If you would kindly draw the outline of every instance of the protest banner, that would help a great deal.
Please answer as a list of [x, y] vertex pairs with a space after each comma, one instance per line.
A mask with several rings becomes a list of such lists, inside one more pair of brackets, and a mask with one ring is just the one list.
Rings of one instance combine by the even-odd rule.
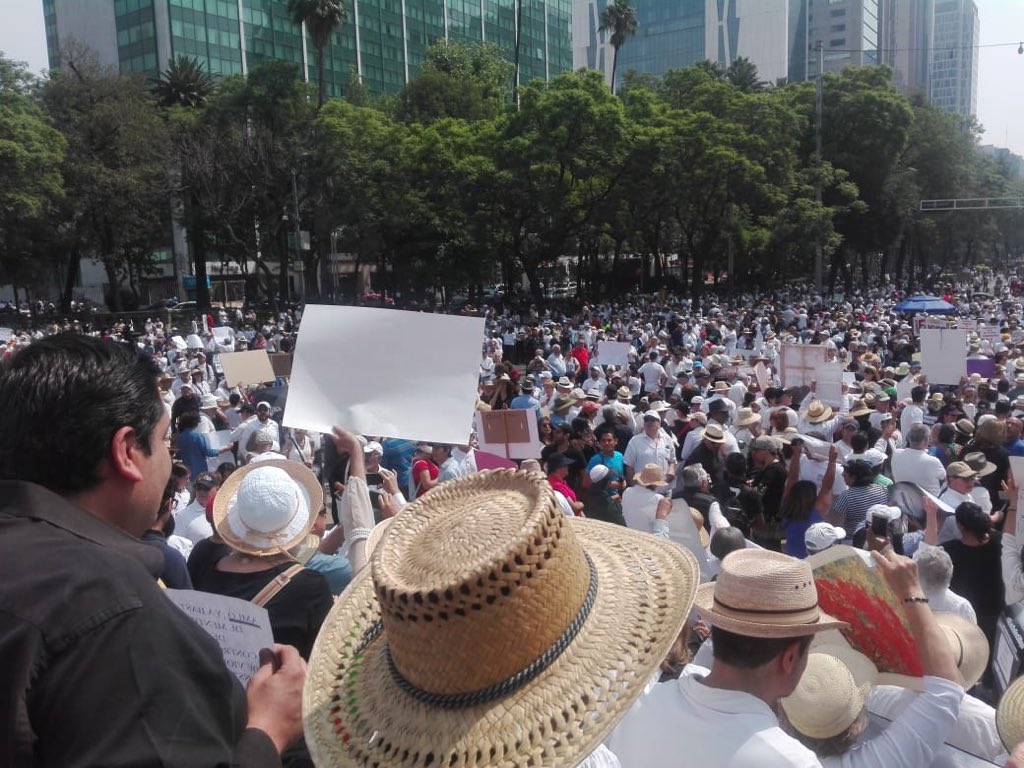
[[463, 445], [473, 427], [484, 324], [483, 318], [424, 313], [372, 307], [307, 305], [293, 356], [288, 399], [282, 424], [329, 434], [335, 424], [361, 434]]
[[268, 355], [275, 377], [286, 378], [290, 377], [292, 368], [293, 357], [291, 353], [273, 353]]
[[212, 328], [212, 335], [216, 344], [223, 346], [233, 346], [235, 334], [234, 329], [228, 326], [222, 326]]
[[239, 680], [243, 688], [259, 667], [259, 650], [273, 646], [274, 641], [267, 610], [248, 601], [199, 591], [167, 589], [163, 593], [198, 625], [211, 635], [221, 648], [226, 666]]
[[628, 365], [629, 359], [629, 352], [632, 347], [628, 342], [606, 341], [599, 341], [597, 347], [596, 360], [592, 360], [590, 364], [597, 364], [603, 366], [614, 366], [619, 367]]
[[814, 381], [817, 366], [827, 364], [827, 348], [823, 345], [782, 344], [780, 355], [780, 368], [779, 373], [783, 385], [787, 387], [795, 387], [808, 386]]
[[759, 389], [763, 393], [771, 384], [770, 373], [768, 368], [763, 362], [759, 361], [754, 367], [754, 373]]
[[836, 409], [844, 407], [843, 384], [844, 386], [843, 372], [840, 366], [834, 363], [819, 364], [815, 367], [816, 395], [818, 399]]
[[961, 378], [967, 375], [966, 359], [967, 339], [968, 331], [961, 329], [932, 329], [924, 328], [920, 333], [922, 369], [930, 384], [943, 384], [952, 385], [959, 384]]
[[474, 424], [478, 440], [479, 450], [506, 459], [540, 458], [543, 445], [540, 440], [536, 416], [534, 411], [526, 409], [495, 411], [478, 411], [475, 415]]
[[273, 382], [276, 377], [268, 356], [264, 349], [248, 351], [218, 354], [218, 358], [223, 370], [226, 382], [229, 387], [260, 384], [266, 382]]
[[986, 379], [994, 378], [995, 374], [995, 361], [991, 358], [986, 358], [982, 359], [966, 359], [966, 374], [968, 375], [976, 373]]

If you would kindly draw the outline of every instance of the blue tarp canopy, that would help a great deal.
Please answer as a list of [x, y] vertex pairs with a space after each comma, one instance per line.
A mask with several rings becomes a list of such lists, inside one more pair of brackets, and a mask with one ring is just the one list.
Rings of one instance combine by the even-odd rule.
[[917, 295], [905, 299], [897, 304], [893, 307], [894, 311], [905, 313], [955, 314], [957, 311], [956, 307], [939, 297], [923, 295]]

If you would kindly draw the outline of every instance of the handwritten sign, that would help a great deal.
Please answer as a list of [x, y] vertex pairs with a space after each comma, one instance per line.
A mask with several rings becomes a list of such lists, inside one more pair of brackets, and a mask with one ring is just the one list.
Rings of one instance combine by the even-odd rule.
[[598, 341], [596, 360], [592, 360], [592, 364], [598, 364], [604, 366], [614, 366], [619, 367], [628, 365], [629, 357], [629, 353], [631, 346], [628, 342], [606, 341]]
[[213, 638], [221, 648], [226, 666], [239, 680], [244, 688], [259, 666], [259, 649], [271, 647], [273, 640], [268, 611], [248, 601], [192, 590], [180, 590], [166, 589], [167, 597]]
[[781, 348], [780, 365], [780, 376], [785, 387], [809, 386], [815, 379], [817, 367], [827, 363], [827, 348], [822, 345], [783, 344]]

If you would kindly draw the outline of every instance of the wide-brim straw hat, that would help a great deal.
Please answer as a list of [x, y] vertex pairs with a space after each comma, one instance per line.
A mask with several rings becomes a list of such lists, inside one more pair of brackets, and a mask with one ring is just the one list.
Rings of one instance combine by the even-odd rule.
[[734, 421], [734, 426], [740, 428], [761, 422], [762, 418], [759, 413], [755, 413], [750, 407], [742, 407], [737, 410], [737, 415]]
[[1012, 752], [1018, 744], [1024, 741], [1024, 677], [1018, 677], [1003, 693], [997, 705], [995, 721], [999, 737], [1008, 752]]
[[702, 547], [706, 549], [710, 544], [710, 536], [707, 530], [704, 526], [704, 516], [700, 511], [693, 507], [689, 507], [689, 511], [692, 519], [697, 530], [699, 539]]
[[826, 422], [833, 417], [833, 409], [819, 400], [813, 400], [809, 405], [807, 410], [804, 415], [804, 419], [809, 423], [813, 424]]
[[320, 766], [365, 766], [574, 765], [594, 751], [641, 693], [686, 621], [698, 579], [698, 567], [691, 553], [647, 534], [596, 521], [567, 518], [560, 512], [549, 485], [539, 474], [494, 469], [451, 481], [405, 507], [394, 519], [366, 567], [339, 598], [324, 623], [311, 655], [303, 696], [304, 733], [313, 761]]
[[806, 636], [830, 629], [840, 629], [848, 625], [819, 609], [817, 592], [811, 567], [808, 563], [773, 551], [758, 549], [746, 549], [734, 552], [722, 562], [721, 571], [716, 582], [701, 585], [698, 589], [694, 604], [698, 612], [718, 628], [744, 636], [767, 638], [785, 638]]
[[874, 411], [862, 400], [858, 400], [852, 405], [849, 415], [854, 418], [871, 414]]
[[986, 636], [979, 626], [966, 620], [957, 614], [946, 612], [935, 612], [935, 617], [942, 630], [951, 649], [958, 668], [964, 681], [965, 690], [971, 689], [981, 678], [988, 663], [990, 650]]
[[722, 444], [726, 442], [725, 432], [719, 424], [710, 424], [704, 428], [703, 439], [716, 444]]
[[640, 486], [664, 486], [668, 484], [665, 478], [665, 473], [663, 468], [659, 464], [651, 463], [645, 465], [642, 469], [636, 476], [636, 484]]
[[839, 735], [856, 722], [862, 713], [871, 687], [865, 684], [858, 685], [851, 672], [842, 661], [829, 653], [815, 651], [809, 654], [806, 667], [793, 693], [780, 699], [780, 705], [791, 725], [800, 733], [815, 739], [825, 739]]
[[322, 486], [314, 473], [298, 462], [274, 459], [260, 462], [237, 469], [225, 480], [214, 499], [213, 514], [213, 527], [232, 549], [254, 556], [273, 556], [300, 546], [311, 529], [324, 505]]

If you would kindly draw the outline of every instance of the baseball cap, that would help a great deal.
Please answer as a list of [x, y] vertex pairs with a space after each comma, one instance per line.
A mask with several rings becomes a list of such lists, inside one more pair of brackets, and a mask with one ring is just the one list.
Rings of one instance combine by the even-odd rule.
[[846, 538], [846, 530], [828, 523], [822, 522], [809, 526], [805, 533], [805, 544], [808, 555], [822, 551], [836, 544]]
[[549, 472], [564, 467], [572, 466], [575, 462], [575, 461], [563, 453], [557, 452], [552, 454], [547, 461], [547, 467]]
[[219, 486], [219, 483], [212, 473], [204, 472], [196, 476], [195, 481], [195, 486], [209, 489]]
[[269, 410], [273, 409], [268, 401], [259, 401], [256, 406], [257, 410], [261, 408], [265, 408]]
[[657, 421], [661, 422], [661, 416], [658, 412], [653, 410], [648, 410], [650, 411], [645, 412], [643, 418], [644, 421], [651, 421], [649, 420]]

